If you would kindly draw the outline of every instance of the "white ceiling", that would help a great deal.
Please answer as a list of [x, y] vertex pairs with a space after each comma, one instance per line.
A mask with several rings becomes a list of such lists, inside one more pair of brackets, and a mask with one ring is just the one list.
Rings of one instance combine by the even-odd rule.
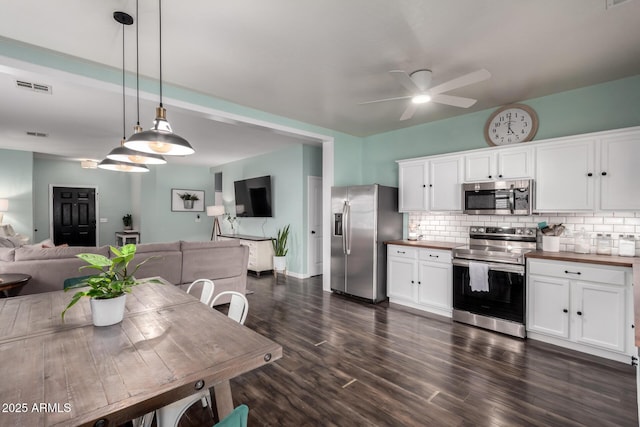
[[[163, 1], [163, 79], [166, 85], [182, 87], [247, 107], [358, 136], [366, 136], [620, 78], [640, 74], [640, 0], [321, 0], [237, 0], [225, 2], [206, 0]], [[71, 157], [100, 158], [119, 142], [122, 132], [121, 92], [117, 85], [98, 84], [0, 57], [0, 147]], [[65, 0], [57, 2], [34, 0], [0, 0], [0, 35], [120, 70], [123, 28], [111, 18], [114, 11], [121, 10], [135, 16], [135, 0]], [[199, 154], [176, 161], [212, 166], [310, 140], [211, 119], [205, 112], [166, 104], [173, 130], [190, 141]], [[398, 121], [408, 100], [364, 105], [360, 102], [408, 94], [387, 72], [396, 68], [410, 72], [424, 67], [433, 70], [433, 86], [483, 67], [491, 72], [492, 79], [448, 93], [478, 99], [473, 107], [465, 109], [436, 104], [424, 104], [410, 121]], [[158, 3], [154, 0], [139, 0], [140, 75], [158, 79]], [[15, 78], [53, 85], [52, 96], [15, 89]], [[158, 94], [143, 94], [141, 124], [148, 128], [153, 118]], [[127, 26], [127, 70], [135, 72], [135, 28]], [[127, 99], [129, 136], [135, 119], [135, 92]], [[49, 138], [26, 137], [25, 130], [49, 133]], [[607, 2], [621, 3], [606, 9]]]

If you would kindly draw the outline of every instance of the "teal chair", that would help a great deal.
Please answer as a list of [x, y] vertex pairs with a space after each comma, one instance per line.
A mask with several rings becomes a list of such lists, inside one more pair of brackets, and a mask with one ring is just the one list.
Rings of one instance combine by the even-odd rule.
[[219, 422], [214, 425], [214, 427], [247, 427], [248, 413], [249, 409], [246, 405], [242, 404], [235, 408], [229, 415]]

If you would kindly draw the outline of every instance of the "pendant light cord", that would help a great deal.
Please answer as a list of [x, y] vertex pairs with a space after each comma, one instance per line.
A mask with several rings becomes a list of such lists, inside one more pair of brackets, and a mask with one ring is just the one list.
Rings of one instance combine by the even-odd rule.
[[159, 59], [160, 65], [159, 69], [160, 89], [159, 94], [160, 92], [160, 107], [163, 107], [162, 98], [163, 93], [162, 90], [162, 5], [161, 7], [162, 1], [160, 0], [158, 1], [159, 5]]
[[122, 40], [122, 101], [123, 109], [122, 107], [123, 119], [123, 140], [126, 140], [126, 133], [125, 124], [126, 120], [125, 99], [125, 26], [123, 23], [122, 26], [123, 33]]
[[137, 111], [137, 126], [140, 127], [140, 116], [139, 95], [139, 27], [138, 22], [139, 16], [139, 0], [136, 0], [136, 89]]

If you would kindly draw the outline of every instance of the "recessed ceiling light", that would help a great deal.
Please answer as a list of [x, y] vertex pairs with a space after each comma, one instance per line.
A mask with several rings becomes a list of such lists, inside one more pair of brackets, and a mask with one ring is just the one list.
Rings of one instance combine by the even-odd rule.
[[34, 131], [26, 131], [26, 134], [30, 136], [38, 137], [42, 137], [44, 138], [48, 137], [48, 134], [46, 133]]
[[605, 0], [606, 3], [605, 4], [606, 9], [610, 9], [611, 8], [622, 4], [630, 1], [632, 0]]

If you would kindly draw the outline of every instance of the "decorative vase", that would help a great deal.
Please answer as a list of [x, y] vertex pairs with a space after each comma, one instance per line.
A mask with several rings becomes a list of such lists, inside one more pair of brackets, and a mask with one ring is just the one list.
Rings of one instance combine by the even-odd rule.
[[280, 272], [284, 272], [286, 269], [286, 256], [273, 256], [273, 269], [276, 271]]
[[194, 204], [194, 200], [183, 200], [185, 210], [186, 209], [193, 209]]
[[90, 302], [92, 313], [93, 322], [94, 326], [108, 326], [116, 324], [122, 321], [124, 317], [126, 297], [126, 293], [118, 297], [107, 299], [99, 299], [91, 298]]

